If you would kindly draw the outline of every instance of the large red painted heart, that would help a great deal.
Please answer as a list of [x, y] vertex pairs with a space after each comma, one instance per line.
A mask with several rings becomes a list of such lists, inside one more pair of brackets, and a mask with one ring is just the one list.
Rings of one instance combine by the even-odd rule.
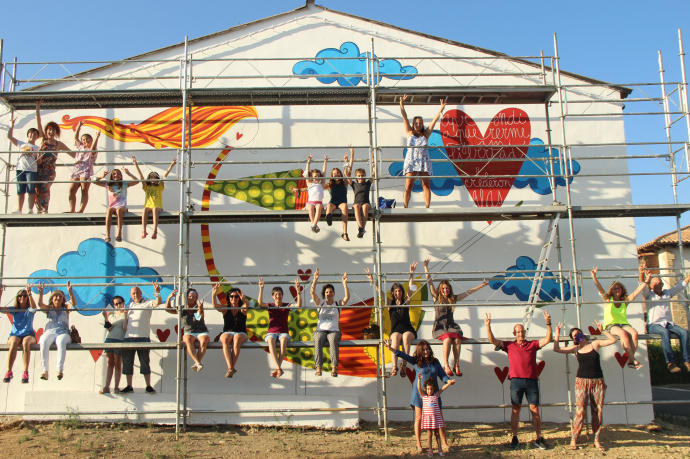
[[615, 352], [614, 356], [622, 369], [623, 368], [627, 362], [629, 357], [627, 353], [623, 353], [622, 356], [619, 352]]
[[[296, 286], [290, 286], [290, 288], [289, 289], [291, 294], [296, 301], [297, 298], [297, 291], [295, 287]], [[303, 286], [300, 285], [300, 291], [301, 293], [304, 289]]]
[[99, 358], [100, 358], [103, 353], [103, 350], [101, 349], [97, 349], [99, 350], [91, 350], [89, 351], [95, 363]]
[[546, 364], [546, 362], [544, 361], [542, 361], [537, 364], [537, 370], [538, 376], [540, 376]]
[[39, 342], [44, 330], [42, 329], [44, 328], [41, 328], [36, 330], [35, 329], [36, 341]]
[[303, 271], [302, 269], [298, 269], [297, 271], [300, 278], [303, 282], [309, 281], [312, 271], [311, 269], [307, 269]]
[[503, 367], [502, 369], [498, 367], [494, 367], [494, 371], [501, 384], [503, 384], [508, 375], [509, 369], [508, 367]]
[[[179, 334], [178, 326], [176, 325], [175, 324], [174, 329], [177, 335], [178, 334]], [[182, 335], [180, 336], [184, 336], [184, 330], [182, 330]]]
[[171, 332], [170, 329], [160, 330], [162, 329], [157, 329], [156, 332], [158, 338], [160, 342], [164, 342], [167, 341], [168, 337], [169, 337]]
[[[449, 157], [453, 162], [458, 173], [462, 178], [467, 189], [476, 205], [480, 207], [501, 207], [522, 165], [522, 161], [528, 150], [527, 146], [519, 147], [506, 145], [530, 145], [531, 127], [529, 117], [524, 111], [517, 108], [508, 108], [496, 113], [483, 135], [474, 120], [461, 110], [450, 110], [444, 116], [441, 123], [442, 140]], [[515, 158], [519, 161], [503, 161]], [[494, 177], [506, 175], [513, 177]], [[498, 158], [502, 161], [492, 161]]]
[[601, 335], [601, 332], [596, 328], [590, 325], [589, 327], [588, 325], [588, 330], [591, 336], [592, 335]]
[[409, 382], [414, 383], [416, 374], [416, 371], [409, 369], [411, 368], [405, 367], [404, 371], [405, 371], [407, 378], [411, 381]]

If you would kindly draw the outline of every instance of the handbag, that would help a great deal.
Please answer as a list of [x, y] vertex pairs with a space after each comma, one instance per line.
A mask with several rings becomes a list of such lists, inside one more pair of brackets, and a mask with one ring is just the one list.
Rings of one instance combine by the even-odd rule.
[[78, 331], [74, 325], [72, 325], [70, 329], [70, 335], [72, 343], [75, 343], [80, 344], [82, 341]]

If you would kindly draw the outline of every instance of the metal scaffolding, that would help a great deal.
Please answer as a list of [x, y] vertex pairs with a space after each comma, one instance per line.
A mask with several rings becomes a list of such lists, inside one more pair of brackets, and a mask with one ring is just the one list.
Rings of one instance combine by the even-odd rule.
[[[557, 276], [562, 299], [568, 282], [575, 299], [555, 301], [565, 311], [567, 304], [576, 306], [578, 324], [581, 328], [581, 307], [599, 302], [584, 302], [580, 296], [582, 281], [578, 266], [574, 223], [576, 219], [674, 216], [677, 225], [681, 263], [676, 272], [683, 272], [683, 251], [680, 224], [681, 215], [690, 209], [690, 203], [679, 201], [677, 186], [688, 177], [690, 119], [682, 37], [679, 30], [678, 35], [682, 72], [681, 82], [665, 82], [661, 53], [659, 59], [661, 97], [629, 98], [628, 103], [662, 103], [663, 111], [593, 114], [586, 116], [664, 115], [667, 141], [646, 143], [577, 144], [581, 148], [611, 145], [626, 147], [645, 145], [666, 146], [668, 153], [608, 158], [614, 159], [663, 158], [669, 162], [674, 204], [591, 206], [579, 206], [572, 203], [570, 183], [574, 176], [572, 146], [566, 138], [567, 119], [584, 116], [568, 112], [568, 104], [593, 103], [591, 99], [578, 99], [578, 88], [597, 86], [615, 89], [625, 97], [632, 92], [627, 86], [639, 87], [647, 84], [612, 85], [592, 80], [584, 84], [563, 84], [557, 38], [554, 34], [554, 55], [522, 58], [506, 57], [529, 64], [536, 72], [515, 74], [530, 79], [530, 84], [522, 86], [502, 86], [388, 87], [380, 82], [379, 63], [383, 58], [374, 53], [374, 38], [366, 55], [366, 75], [355, 75], [365, 79], [365, 85], [340, 88], [310, 87], [195, 88], [192, 82], [221, 76], [192, 74], [193, 64], [205, 62], [189, 55], [187, 38], [179, 61], [131, 61], [127, 63], [160, 62], [178, 63], [180, 67], [179, 88], [159, 89], [86, 89], [50, 90], [47, 84], [66, 81], [64, 77], [18, 79], [18, 66], [38, 63], [2, 62], [2, 40], [0, 44], [0, 102], [14, 110], [33, 110], [39, 100], [46, 109], [89, 108], [182, 107], [180, 148], [175, 149], [179, 173], [174, 181], [179, 187], [178, 211], [161, 212], [160, 223], [178, 227], [178, 249], [177, 272], [173, 282], [184, 292], [188, 286], [208, 284], [207, 275], [190, 273], [190, 227], [197, 224], [214, 223], [294, 222], [304, 220], [304, 211], [276, 210], [234, 211], [230, 210], [198, 211], [193, 208], [191, 184], [209, 179], [192, 177], [192, 164], [209, 164], [194, 161], [193, 152], [199, 150], [191, 144], [191, 106], [236, 105], [362, 105], [368, 109], [370, 168], [373, 172], [372, 243], [375, 282], [373, 311], [381, 330], [380, 339], [343, 341], [340, 346], [369, 346], [377, 348], [377, 406], [357, 409], [357, 411], [375, 411], [380, 425], [388, 437], [388, 411], [403, 408], [388, 406], [383, 325], [385, 298], [381, 296], [384, 282], [405, 273], [384, 273], [382, 266], [384, 245], [381, 239], [381, 225], [402, 222], [493, 221], [547, 220], [552, 223], [538, 269], [531, 273], [537, 280], [543, 277], [550, 254], [555, 252], [558, 268], [551, 271]], [[548, 158], [552, 205], [509, 207], [480, 207], [449, 209], [380, 209], [377, 205], [382, 183], [392, 178], [381, 176], [383, 148], [401, 147], [379, 145], [377, 124], [379, 107], [398, 104], [402, 93], [409, 94], [408, 104], [429, 105], [446, 96], [448, 104], [518, 104], [544, 105]], [[7, 167], [4, 177], [5, 211], [0, 216], [2, 251], [0, 262], [0, 278], [4, 278], [5, 242], [10, 228], [103, 225], [104, 214], [72, 214], [18, 215], [9, 213], [11, 151], [0, 153], [0, 159]], [[194, 411], [187, 406], [187, 374], [186, 355], [180, 333], [176, 343], [135, 346], [176, 351], [176, 433], [180, 432]], [[559, 222], [567, 222], [571, 270], [564, 270]], [[680, 142], [672, 139], [671, 126], [684, 120], [687, 125], [688, 136]], [[125, 76], [111, 79], [91, 76], [86, 71], [78, 81], [133, 81], [146, 78]], [[456, 280], [482, 279], [486, 272], [450, 272]], [[475, 76], [484, 77], [513, 75], [508, 73], [455, 74], [447, 72], [432, 76], [456, 77]], [[70, 345], [70, 349], [107, 349], [107, 344]], [[684, 151], [686, 168], [680, 171], [675, 158], [679, 151]], [[564, 182], [565, 204], [557, 194], [556, 179]], [[178, 299], [177, 327], [182, 328], [181, 317], [185, 299]], [[417, 59], [442, 59], [471, 60], [479, 57], [413, 57]], [[139, 215], [129, 214], [124, 217], [124, 224], [140, 223]], [[486, 344], [487, 340], [467, 339], [466, 344]], [[264, 348], [264, 343], [246, 343], [247, 348]], [[671, 111], [671, 100], [675, 95], [679, 111]], [[572, 407], [569, 387], [569, 401], [551, 405]], [[539, 291], [531, 295], [531, 314]], [[294, 347], [311, 346], [312, 342], [292, 343]], [[601, 103], [620, 103], [619, 99], [601, 99]], [[523, 303], [494, 303], [514, 307]], [[19, 85], [28, 85], [27, 90], [17, 91]], [[601, 157], [577, 157], [579, 161]], [[570, 371], [566, 357], [566, 378]], [[550, 114], [555, 103], [557, 115]], [[270, 78], [289, 78], [271, 74]], [[553, 151], [563, 152], [557, 159]], [[241, 286], [243, 276], [236, 276]], [[668, 84], [676, 88], [667, 92]], [[119, 62], [97, 62], [106, 65]], [[555, 123], [557, 136], [552, 131]]]

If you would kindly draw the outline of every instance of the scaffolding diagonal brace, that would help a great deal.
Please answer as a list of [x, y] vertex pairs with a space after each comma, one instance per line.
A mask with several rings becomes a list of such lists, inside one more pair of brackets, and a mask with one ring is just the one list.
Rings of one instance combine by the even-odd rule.
[[532, 283], [527, 306], [523, 318], [523, 325], [525, 329], [525, 333], [527, 333], [531, 324], [534, 311], [539, 300], [539, 296], [550, 254], [554, 244], [560, 217], [558, 213], [550, 222], [545, 244], [542, 247]]

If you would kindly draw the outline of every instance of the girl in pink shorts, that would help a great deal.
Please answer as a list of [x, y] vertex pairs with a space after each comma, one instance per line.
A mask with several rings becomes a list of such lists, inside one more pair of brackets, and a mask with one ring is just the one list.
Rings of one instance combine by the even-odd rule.
[[311, 225], [311, 229], [315, 234], [320, 231], [318, 224], [323, 208], [324, 189], [329, 187], [324, 184], [324, 176], [326, 172], [328, 156], [324, 156], [324, 160], [322, 170], [314, 169], [310, 169], [312, 159], [313, 155], [309, 154], [305, 170], [304, 175], [309, 177], [306, 181], [308, 187], [304, 188], [295, 187], [292, 191], [296, 193], [308, 191], [308, 200], [306, 207], [309, 213], [309, 220]]
[[[135, 185], [140, 181], [125, 168], [123, 168], [126, 174], [134, 180], [124, 181], [122, 173], [119, 169], [113, 169], [112, 172], [106, 170], [99, 176], [95, 179], [94, 184], [105, 187], [107, 192], [108, 200], [108, 204], [105, 223], [106, 229], [106, 236], [104, 240], [107, 242], [111, 241], [110, 234], [110, 230], [112, 219], [112, 215], [115, 214], [117, 218], [117, 232], [116, 241], [122, 241], [122, 220], [124, 215], [127, 211], [127, 191], [128, 187]], [[109, 175], [109, 179], [105, 182], [100, 181]]]

